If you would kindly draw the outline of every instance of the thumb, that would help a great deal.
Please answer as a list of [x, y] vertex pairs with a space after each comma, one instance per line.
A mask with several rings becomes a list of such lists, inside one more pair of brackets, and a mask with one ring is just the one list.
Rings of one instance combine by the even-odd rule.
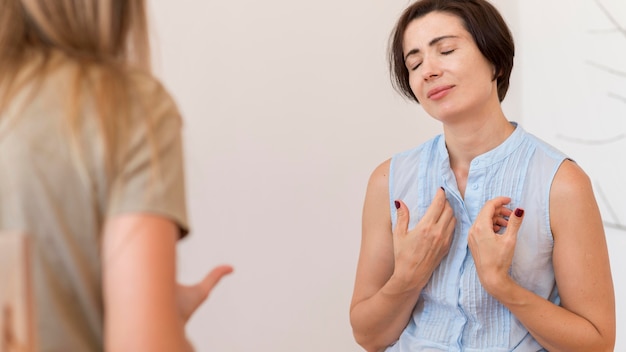
[[212, 290], [218, 283], [223, 277], [233, 272], [233, 267], [229, 265], [221, 265], [212, 269], [202, 281], [198, 284], [201, 289], [203, 293], [203, 297], [206, 298]]
[[177, 284], [177, 298], [178, 306], [185, 323], [197, 309], [206, 299], [212, 290], [223, 277], [233, 271], [232, 267], [228, 265], [221, 265], [212, 269], [203, 280], [193, 285], [185, 285]]
[[397, 218], [396, 225], [394, 232], [395, 235], [403, 235], [407, 233], [410, 216], [409, 211], [406, 205], [400, 200], [394, 201], [396, 209], [396, 214]]
[[520, 208], [516, 208], [509, 218], [507, 228], [505, 234], [506, 235], [510, 235], [517, 236], [517, 234], [522, 223], [524, 215], [524, 209]]

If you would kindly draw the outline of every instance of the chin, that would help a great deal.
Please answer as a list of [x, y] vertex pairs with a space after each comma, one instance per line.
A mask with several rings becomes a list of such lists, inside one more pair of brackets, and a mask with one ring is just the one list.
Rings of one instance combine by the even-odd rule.
[[453, 122], [459, 119], [462, 115], [462, 111], [458, 109], [446, 108], [438, 108], [434, 109], [425, 109], [426, 112], [435, 119], [443, 123], [448, 123]]

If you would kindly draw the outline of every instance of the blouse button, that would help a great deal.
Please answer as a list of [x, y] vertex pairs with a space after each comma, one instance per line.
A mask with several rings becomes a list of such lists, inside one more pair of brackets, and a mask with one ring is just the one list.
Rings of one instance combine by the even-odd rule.
[[473, 184], [472, 188], [473, 190], [477, 190], [479, 186], [477, 185], [479, 184]]

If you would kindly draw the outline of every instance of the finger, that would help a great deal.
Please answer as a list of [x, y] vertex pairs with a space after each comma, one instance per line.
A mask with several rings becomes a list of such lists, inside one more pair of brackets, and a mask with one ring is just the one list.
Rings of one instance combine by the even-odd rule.
[[232, 266], [226, 265], [221, 265], [214, 268], [207, 274], [203, 280], [196, 284], [191, 286], [186, 286], [188, 292], [192, 292], [187, 296], [190, 300], [193, 311], [203, 302], [204, 302], [214, 288], [225, 275], [230, 274], [233, 270]]
[[520, 208], [517, 208], [509, 218], [507, 230], [506, 229], [505, 235], [513, 236], [517, 236], [518, 231], [522, 223], [524, 215], [524, 210]]
[[397, 218], [396, 225], [394, 232], [397, 236], [406, 234], [408, 231], [408, 226], [410, 218], [410, 214], [408, 209], [406, 205], [400, 200], [394, 201], [396, 209], [396, 214]]
[[508, 220], [502, 217], [497, 217], [495, 218], [494, 219], [494, 226], [505, 227], [508, 225]]
[[214, 287], [216, 286], [223, 277], [233, 272], [233, 267], [229, 265], [221, 265], [212, 269], [206, 277], [199, 284], [202, 289], [203, 293], [203, 297], [206, 298]]
[[508, 217], [512, 214], [512, 210], [508, 208], [504, 207], [503, 206], [500, 210], [500, 215], [503, 217]]
[[510, 203], [511, 199], [508, 197], [496, 197], [486, 202], [485, 204], [477, 216], [476, 221], [491, 221], [499, 210], [502, 209], [504, 205]]
[[446, 225], [446, 233], [450, 235], [451, 235], [454, 233], [456, 225], [456, 218], [454, 217], [452, 217], [448, 223]]
[[451, 221], [455, 220], [454, 211], [452, 207], [447, 200], [446, 200], [443, 208], [439, 218], [436, 223], [445, 228], [448, 226]]
[[223, 277], [233, 271], [233, 267], [226, 265], [223, 265], [216, 267], [201, 281], [192, 285], [185, 285], [177, 284], [177, 300], [181, 315], [186, 323], [189, 319], [201, 304], [205, 301], [212, 290]]
[[512, 212], [511, 210], [505, 207], [501, 207], [497, 212], [498, 213], [494, 216], [493, 223], [493, 231], [497, 233], [498, 232], [503, 228], [507, 226], [508, 224], [508, 216], [509, 218]]
[[441, 215], [447, 202], [445, 191], [442, 186], [436, 193], [431, 204], [426, 211], [423, 218], [427, 221], [437, 222]]

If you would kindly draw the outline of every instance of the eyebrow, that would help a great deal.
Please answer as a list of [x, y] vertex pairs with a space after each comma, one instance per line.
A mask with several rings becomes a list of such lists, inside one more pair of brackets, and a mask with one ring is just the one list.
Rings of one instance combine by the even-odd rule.
[[[452, 38], [458, 38], [458, 36], [452, 35], [445, 35], [443, 36], [437, 37], [433, 39], [429, 42], [428, 46], [432, 47], [432, 46], [445, 39]], [[405, 55], [404, 59], [405, 61], [407, 60], [409, 56], [416, 54], [420, 52], [420, 48], [416, 48], [411, 50]]]

